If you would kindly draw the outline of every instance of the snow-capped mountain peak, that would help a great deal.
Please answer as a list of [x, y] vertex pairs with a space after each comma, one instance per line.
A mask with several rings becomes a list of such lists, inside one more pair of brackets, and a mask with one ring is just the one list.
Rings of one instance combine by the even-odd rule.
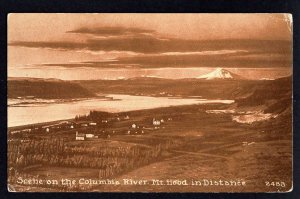
[[206, 79], [208, 80], [215, 79], [239, 79], [241, 78], [237, 75], [225, 69], [221, 68], [218, 68], [213, 71], [207, 74], [203, 75], [202, 75], [196, 78], [202, 79]]

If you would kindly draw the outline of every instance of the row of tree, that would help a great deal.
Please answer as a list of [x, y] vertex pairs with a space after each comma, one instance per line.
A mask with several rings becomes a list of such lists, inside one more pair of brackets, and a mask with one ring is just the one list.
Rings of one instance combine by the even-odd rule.
[[[20, 174], [24, 173], [24, 171], [34, 165], [51, 166], [78, 168], [88, 168], [99, 169], [99, 178], [110, 178], [156, 161], [162, 158], [163, 151], [176, 147], [177, 147], [183, 143], [178, 139], [173, 139], [167, 140], [152, 147], [147, 147], [136, 145], [135, 146], [119, 147], [112, 146], [98, 147], [86, 145], [80, 146], [67, 144], [64, 139], [52, 138], [53, 139], [37, 140], [32, 140], [28, 142], [14, 141], [9, 142], [8, 147], [8, 164], [9, 168], [13, 168]], [[10, 177], [12, 181], [17, 180], [11, 175]]]

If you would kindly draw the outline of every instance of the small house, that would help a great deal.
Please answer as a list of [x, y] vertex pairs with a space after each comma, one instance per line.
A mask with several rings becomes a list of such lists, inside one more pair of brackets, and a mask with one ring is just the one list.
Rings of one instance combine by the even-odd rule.
[[85, 138], [88, 139], [97, 139], [99, 137], [94, 135], [95, 134], [85, 134]]
[[76, 140], [85, 140], [85, 134], [81, 134], [77, 132], [79, 131], [76, 131]]
[[88, 138], [94, 138], [95, 137], [94, 134], [85, 134], [85, 137]]
[[152, 123], [154, 126], [158, 126], [161, 125], [161, 121], [160, 120], [156, 120], [154, 117]]
[[47, 126], [43, 126], [42, 129], [44, 129], [46, 133], [49, 133], [51, 125]]

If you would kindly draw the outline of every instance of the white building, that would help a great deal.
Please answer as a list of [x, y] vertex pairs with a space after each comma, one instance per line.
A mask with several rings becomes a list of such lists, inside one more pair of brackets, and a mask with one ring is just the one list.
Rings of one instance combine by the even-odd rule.
[[95, 137], [94, 134], [85, 134], [85, 137], [88, 138], [94, 138]]
[[85, 135], [83, 134], [79, 134], [76, 130], [76, 140], [85, 140]]
[[153, 124], [154, 126], [158, 126], [161, 125], [161, 121], [159, 120], [155, 120], [157, 119], [153, 118]]
[[88, 139], [97, 139], [99, 137], [94, 135], [95, 134], [85, 134], [85, 138]]

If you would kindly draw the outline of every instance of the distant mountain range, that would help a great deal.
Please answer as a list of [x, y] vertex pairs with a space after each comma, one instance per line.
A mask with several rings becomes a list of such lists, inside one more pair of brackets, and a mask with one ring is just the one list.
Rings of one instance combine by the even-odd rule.
[[215, 79], [245, 79], [242, 76], [235, 74], [225, 69], [221, 68], [218, 68], [213, 71], [207, 74], [199, 76], [199, 77], [196, 78], [201, 79], [212, 80]]
[[[45, 99], [82, 98], [96, 96], [96, 93], [125, 94], [138, 95], [147, 95], [155, 96], [164, 93], [169, 96], [201, 96], [208, 99], [239, 99], [239, 104], [244, 105], [263, 101], [264, 97], [267, 99], [274, 95], [278, 96], [284, 89], [284, 93], [292, 88], [283, 80], [290, 79], [292, 76], [271, 81], [263, 80], [249, 80], [241, 77], [224, 69], [217, 69], [212, 72], [202, 76], [199, 76], [202, 78], [179, 79], [176, 80], [153, 77], [141, 77], [118, 80], [89, 80], [65, 81], [57, 79], [23, 78], [8, 78], [8, 98], [28, 97], [45, 98]], [[280, 82], [283, 86], [278, 85], [277, 82]], [[247, 96], [251, 97], [246, 99]]]

